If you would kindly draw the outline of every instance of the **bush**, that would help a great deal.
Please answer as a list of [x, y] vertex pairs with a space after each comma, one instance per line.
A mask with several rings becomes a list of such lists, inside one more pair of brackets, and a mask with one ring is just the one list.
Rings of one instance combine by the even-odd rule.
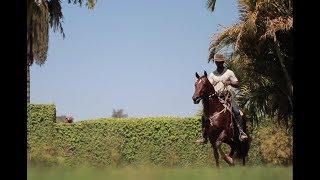
[[[208, 158], [212, 150], [210, 146], [204, 147], [196, 145], [193, 141], [199, 137], [201, 124], [198, 119], [166, 118], [145, 118], [139, 119], [131, 118], [129, 119], [103, 119], [81, 122], [70, 125], [61, 124], [57, 124], [56, 129], [56, 144], [57, 152], [61, 153], [60, 155], [65, 157], [70, 164], [79, 164], [85, 161], [95, 165], [120, 165], [145, 163], [149, 164], [165, 166], [192, 166], [196, 164], [201, 165], [211, 163], [213, 160]], [[205, 159], [209, 161], [204, 163]]]
[[54, 121], [56, 114], [55, 106], [53, 105], [36, 105], [30, 104], [32, 105], [28, 105], [27, 112], [28, 116], [27, 131], [28, 136], [27, 137], [28, 146], [28, 150], [31, 151], [34, 149], [43, 149], [47, 151], [49, 151], [51, 145], [52, 147], [52, 143], [54, 136], [54, 125], [55, 125]]
[[274, 126], [265, 127], [261, 129], [259, 133], [259, 137], [261, 141], [261, 145], [260, 148], [263, 160], [267, 162], [268, 163], [270, 163], [278, 165], [291, 165], [293, 156], [292, 149], [293, 141], [292, 137], [292, 133], [287, 131], [283, 127], [279, 126], [276, 126], [272, 125]]
[[[46, 161], [50, 164], [56, 164], [69, 166], [82, 165], [105, 166], [145, 165], [175, 167], [196, 167], [213, 166], [214, 158], [212, 148], [210, 144], [204, 145], [198, 145], [193, 142], [201, 136], [201, 120], [199, 117], [189, 118], [167, 117], [149, 118], [110, 118], [76, 122], [71, 124], [67, 123], [55, 123], [55, 109], [53, 105], [28, 105], [28, 156], [30, 160]], [[253, 139], [249, 152], [248, 165], [257, 165], [269, 162], [278, 164], [285, 163], [290, 161], [290, 156], [286, 156], [288, 151], [284, 150], [286, 155], [268, 153], [264, 147], [268, 146], [269, 149], [279, 149], [278, 143], [269, 143], [265, 141], [263, 131], [259, 134], [259, 128], [254, 128], [251, 135]], [[271, 141], [278, 141], [279, 138], [272, 138]], [[223, 148], [228, 151], [227, 145], [223, 145]], [[220, 158], [222, 165], [227, 164]], [[282, 141], [283, 145], [289, 142], [288, 141]], [[293, 145], [289, 143], [288, 147]], [[280, 156], [280, 160], [273, 160], [279, 158]]]
[[56, 111], [54, 105], [45, 105], [37, 104], [39, 105], [31, 104], [27, 107], [28, 122], [27, 123], [27, 141], [28, 161], [41, 161], [41, 159], [48, 162], [55, 158], [55, 148], [53, 143], [54, 137], [54, 129], [55, 125], [54, 121], [56, 117]]

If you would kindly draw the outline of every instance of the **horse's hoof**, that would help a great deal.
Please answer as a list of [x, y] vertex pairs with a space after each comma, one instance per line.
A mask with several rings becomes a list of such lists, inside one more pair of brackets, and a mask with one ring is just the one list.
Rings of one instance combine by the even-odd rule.
[[233, 158], [229, 157], [231, 156], [225, 155], [227, 163], [228, 161], [230, 163], [228, 163], [230, 166], [234, 166], [234, 162]]

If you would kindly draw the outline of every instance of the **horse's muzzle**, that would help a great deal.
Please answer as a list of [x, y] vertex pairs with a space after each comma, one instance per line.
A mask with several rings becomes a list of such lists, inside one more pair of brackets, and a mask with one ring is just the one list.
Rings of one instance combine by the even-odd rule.
[[199, 97], [195, 98], [193, 98], [193, 100], [194, 104], [198, 104], [201, 100], [201, 98]]

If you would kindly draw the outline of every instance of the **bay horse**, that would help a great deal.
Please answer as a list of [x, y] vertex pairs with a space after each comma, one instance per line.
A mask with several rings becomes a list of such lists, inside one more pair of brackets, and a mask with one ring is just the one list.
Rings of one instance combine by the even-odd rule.
[[[198, 104], [202, 99], [203, 109], [203, 118], [207, 119], [205, 124], [207, 132], [208, 138], [211, 144], [213, 149], [216, 166], [219, 167], [219, 155], [231, 166], [235, 166], [234, 157], [238, 159], [242, 159], [242, 164], [245, 165], [245, 158], [248, 156], [250, 136], [247, 140], [241, 141], [239, 139], [239, 131], [237, 127], [232, 124], [236, 124], [231, 111], [227, 110], [226, 108], [220, 100], [213, 86], [208, 79], [206, 71], [204, 71], [204, 75], [200, 77], [197, 72], [196, 75], [197, 79], [195, 85], [195, 91], [193, 97], [194, 104]], [[221, 147], [222, 143], [228, 144], [231, 150], [229, 154], [224, 153]], [[243, 131], [248, 135], [245, 119], [243, 115]]]

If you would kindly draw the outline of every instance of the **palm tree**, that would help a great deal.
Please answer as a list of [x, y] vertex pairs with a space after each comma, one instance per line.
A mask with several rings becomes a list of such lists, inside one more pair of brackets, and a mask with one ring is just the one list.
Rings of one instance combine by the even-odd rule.
[[209, 48], [209, 62], [216, 53], [229, 46], [233, 47], [233, 53], [228, 64], [241, 79], [241, 93], [239, 96], [239, 100], [242, 105], [257, 120], [257, 114], [267, 114], [271, 116], [276, 115], [279, 120], [287, 120], [292, 117], [293, 107], [292, 101], [293, 91], [292, 79], [293, 51], [293, 47], [292, 26], [293, 22], [291, 0], [238, 0], [240, 18], [239, 22], [225, 29], [221, 32], [213, 37], [212, 42]]
[[[27, 102], [30, 103], [30, 67], [34, 62], [39, 65], [44, 64], [47, 58], [48, 47], [49, 37], [49, 27], [53, 28], [54, 32], [58, 30], [64, 37], [64, 33], [62, 25], [63, 16], [61, 4], [61, 0], [27, 0], [27, 62]], [[93, 9], [97, 0], [87, 0], [85, 4], [89, 9]], [[68, 0], [68, 3], [73, 3], [73, 4], [82, 6], [84, 2], [83, 0]]]

